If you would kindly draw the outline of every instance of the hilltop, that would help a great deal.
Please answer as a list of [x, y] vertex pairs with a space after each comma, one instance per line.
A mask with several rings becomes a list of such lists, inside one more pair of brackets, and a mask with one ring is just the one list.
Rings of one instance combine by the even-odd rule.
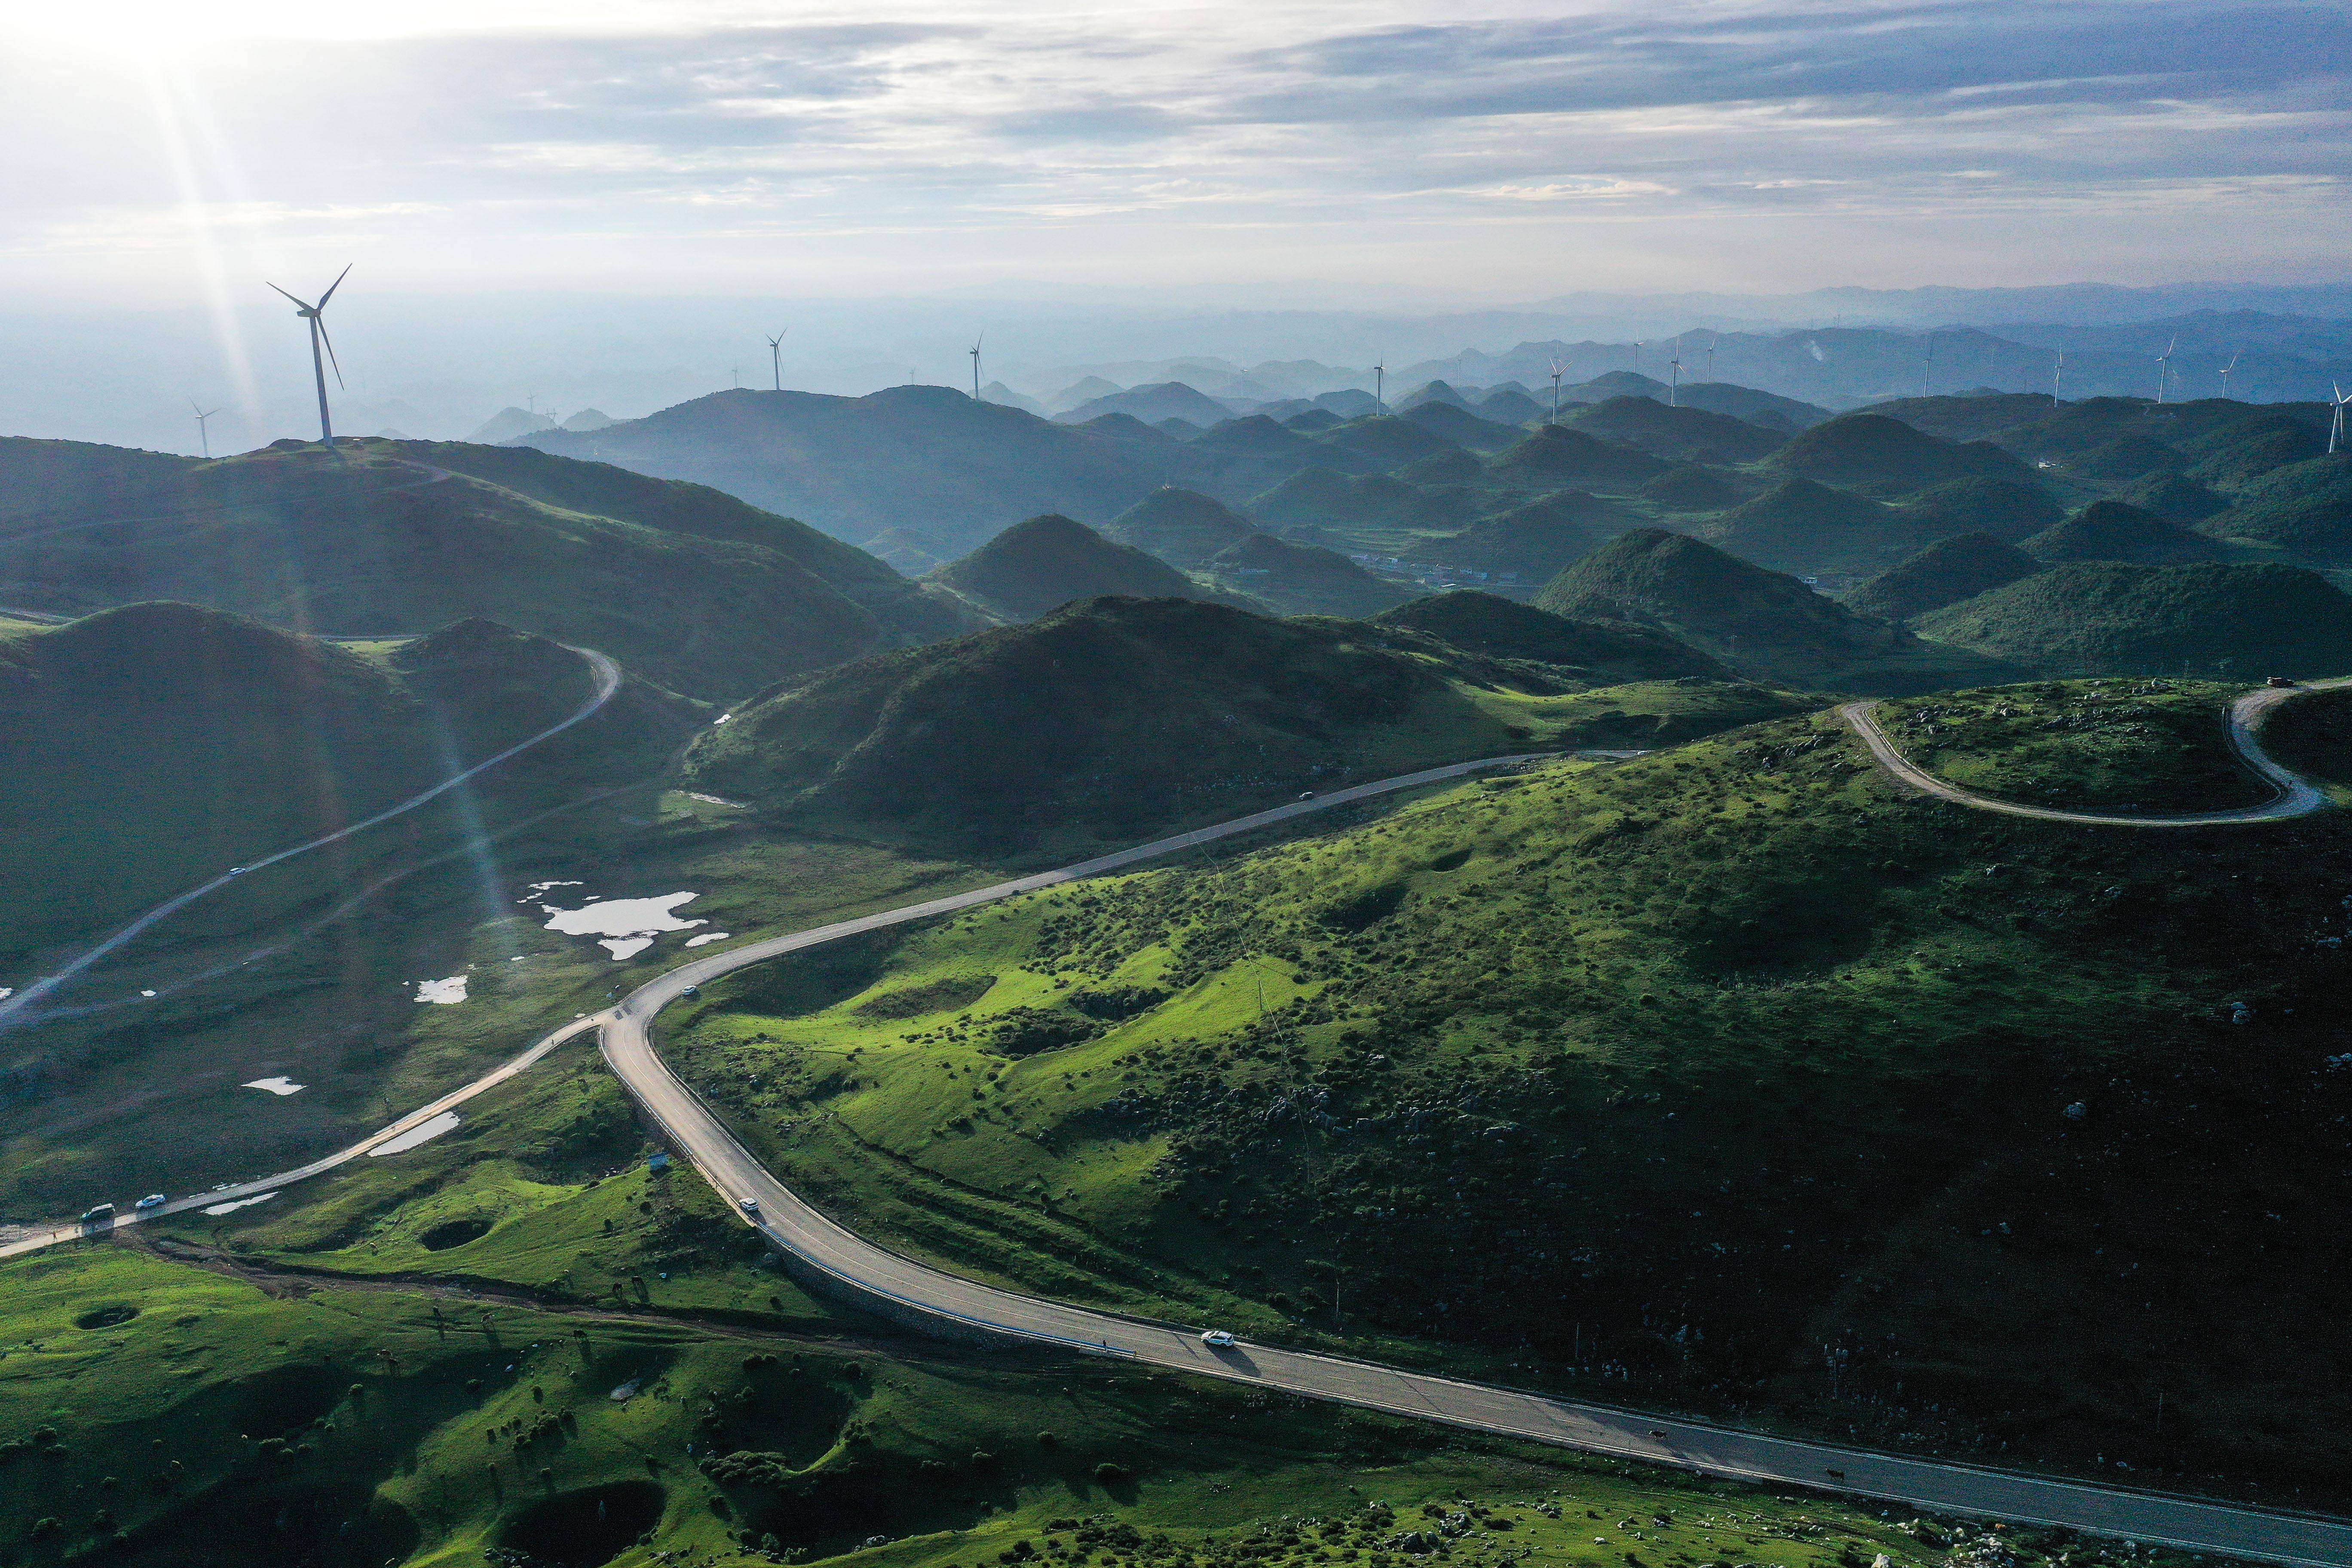
[[841, 539], [858, 542], [909, 521], [962, 552], [1024, 517], [1056, 512], [1108, 520], [1160, 484], [1165, 473], [1121, 445], [1006, 405], [979, 401], [947, 387], [908, 385], [853, 398], [803, 393], [739, 390], [715, 394], [593, 432], [537, 431], [520, 439], [551, 453], [613, 463], [639, 472], [709, 486], [776, 513], [800, 518]]
[[1066, 517], [1045, 514], [1003, 531], [972, 552], [931, 572], [924, 581], [999, 620], [1030, 620], [1072, 601], [1107, 595], [1208, 599], [1216, 595], [1150, 553], [1110, 541]]
[[2321, 561], [2339, 561], [2352, 556], [2352, 455], [2337, 453], [2271, 469], [2243, 488], [2228, 510], [2206, 517], [2202, 525], [2210, 533], [2284, 546]]
[[2250, 679], [2270, 675], [2327, 676], [2352, 670], [2352, 599], [2313, 571], [2278, 564], [2153, 566], [2074, 561], [1930, 614], [1918, 622], [1921, 633], [1939, 640], [2022, 663], [2123, 674], [2232, 673]]
[[1829, 681], [1861, 666], [1907, 654], [1916, 647], [1909, 634], [1816, 593], [1790, 576], [1748, 563], [1696, 539], [1655, 529], [1641, 529], [1622, 535], [1562, 572], [1536, 598], [1538, 606], [1567, 618], [1622, 620], [1654, 626], [1731, 664], [1797, 684]]
[[1746, 501], [1694, 530], [1722, 548], [1760, 565], [1794, 573], [1850, 573], [1876, 571], [1916, 550], [1927, 535], [1916, 519], [1904, 510], [1800, 477], [1790, 477], [1768, 492]]
[[1175, 487], [1162, 487], [1112, 520], [1101, 531], [1111, 540], [1146, 551], [1180, 568], [1196, 567], [1217, 552], [1255, 534], [1257, 531], [1251, 521], [1209, 496]]
[[0, 521], [0, 600], [69, 612], [127, 601], [164, 598], [203, 604], [272, 623], [350, 635], [412, 634], [473, 615], [608, 652], [656, 680], [694, 696], [722, 696], [754, 689], [783, 675], [950, 634], [969, 625], [875, 559], [805, 526], [709, 489], [521, 450], [366, 440], [324, 448], [294, 441], [219, 461], [131, 466], [145, 480], [126, 489], [123, 463], [104, 452], [36, 442], [0, 442], [0, 489], [30, 469], [51, 501], [40, 515]]
[[1665, 471], [1671, 465], [1645, 452], [1601, 440], [1585, 432], [1562, 425], [1542, 426], [1492, 458], [1488, 466], [1494, 482], [1547, 491], [1566, 486], [1601, 483], [1635, 484]]
[[1204, 564], [1205, 573], [1234, 594], [1259, 601], [1283, 615], [1312, 614], [1349, 617], [1368, 616], [1395, 605], [1410, 596], [1405, 589], [1372, 575], [1344, 554], [1319, 547], [1291, 542], [1255, 531], [1220, 552]]
[[1418, 599], [1375, 617], [1376, 624], [1425, 632], [1454, 648], [1486, 658], [1535, 662], [1567, 670], [1598, 685], [1681, 678], [1731, 679], [1731, 671], [1719, 661], [1655, 628], [1620, 621], [1572, 620], [1482, 591], [1458, 591]]
[[2042, 563], [1988, 533], [1969, 533], [1937, 541], [1886, 572], [1862, 584], [1844, 595], [1844, 603], [1857, 611], [1897, 623], [2033, 574], [2042, 569]]
[[1566, 413], [1563, 423], [1601, 438], [1675, 461], [1719, 465], [1756, 461], [1784, 445], [1789, 437], [1787, 430], [1771, 430], [1729, 416], [1693, 406], [1671, 406], [1647, 395], [1622, 395]]
[[1377, 628], [1345, 620], [1276, 620], [1197, 601], [1104, 598], [1069, 605], [1037, 621], [862, 662], [771, 693], [696, 742], [686, 764], [698, 787], [759, 805], [776, 820], [996, 857], [1074, 853], [1089, 844], [1123, 842], [1190, 821], [1230, 816], [1330, 784], [1553, 743], [1590, 721], [1617, 734], [1632, 711], [1776, 712], [1780, 698], [1667, 690], [1618, 704], [1559, 693], [1572, 671], [1518, 691], [1489, 660], [1457, 670], [1458, 658], [1418, 641], [1392, 649]]
[[1985, 441], [1953, 443], [1937, 439], [1900, 420], [1875, 413], [1846, 415], [1800, 433], [1767, 460], [1774, 467], [1822, 482], [1891, 496], [1916, 491], [1954, 479], [1981, 478], [2031, 484], [2032, 468], [2010, 453]]
[[2102, 500], [2019, 542], [2022, 552], [2048, 563], [2096, 560], [2165, 564], [2215, 558], [2222, 552], [2212, 541], [2187, 531], [2156, 513], [2116, 500]]
[[1641, 517], [1625, 507], [1578, 489], [1565, 489], [1482, 519], [1444, 542], [1442, 552], [1450, 564], [1511, 574], [1535, 584], [1542, 584], [1601, 543], [1641, 523]]

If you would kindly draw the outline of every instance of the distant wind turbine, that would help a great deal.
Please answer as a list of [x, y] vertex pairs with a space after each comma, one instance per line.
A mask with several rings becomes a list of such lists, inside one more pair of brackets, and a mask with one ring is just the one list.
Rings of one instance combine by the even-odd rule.
[[305, 320], [310, 329], [322, 443], [331, 447], [333, 443], [325, 379], [326, 366], [333, 364], [340, 390], [344, 384], [323, 321], [323, 311], [352, 268], [348, 265], [315, 305], [307, 303], [274, 284], [268, 285], [297, 305], [297, 317]]
[[2168, 348], [2162, 355], [2158, 356], [2158, 378], [2156, 402], [2159, 405], [2165, 404], [2169, 373], [2169, 364], [2177, 344], [2177, 335], [2168, 342]]
[[2060, 404], [2060, 388], [2063, 378], [2065, 354], [2061, 349], [2057, 353], [2053, 378], [2053, 404], [2054, 408]]
[[1713, 383], [1713, 361], [1720, 332], [1711, 334], [1710, 341], [1706, 350], [1706, 375], [1709, 383]]
[[1671, 373], [1669, 407], [1678, 406], [1679, 374], [1682, 367], [1678, 356], [1669, 361]]
[[974, 343], [968, 352], [972, 363], [972, 395], [975, 402], [981, 399], [981, 363], [982, 344], [984, 340], [984, 331], [977, 336]]
[[210, 459], [207, 422], [210, 417], [217, 414], [221, 410], [204, 411], [192, 398], [191, 406], [200, 428], [200, 440], [203, 455], [206, 461]]
[[1931, 396], [1934, 334], [1931, 331], [1926, 335], [1923, 370], [1922, 398]]
[[2226, 401], [2229, 397], [2228, 380], [2242, 351], [2233, 351], [2231, 360], [2219, 372], [2222, 399]]
[[1564, 373], [1564, 366], [1555, 355], [1550, 361], [1549, 376], [1552, 385], [1552, 399], [1549, 424], [1556, 425], [1559, 415], [1562, 376]]
[[772, 373], [773, 380], [773, 390], [781, 392], [781, 367], [780, 348], [783, 337], [788, 331], [788, 328], [780, 329], [779, 333], [765, 340], [772, 352]]
[[1633, 345], [1633, 355], [1632, 363], [1633, 373], [1637, 375], [1640, 374], [1642, 342], [1637, 339]]
[[730, 383], [733, 389], [740, 390], [740, 368], [739, 363], [738, 365], [730, 365]]
[[1376, 415], [1385, 415], [1384, 390], [1384, 356], [1383, 361], [1374, 366], [1376, 380], [1375, 398], [1376, 405]]
[[2347, 398], [2339, 384], [2332, 384], [2334, 395], [2332, 402], [2332, 419], [2327, 451], [2331, 456], [2342, 449], [2346, 419], [2345, 411], [2347, 403], [2352, 403], [2352, 398]]

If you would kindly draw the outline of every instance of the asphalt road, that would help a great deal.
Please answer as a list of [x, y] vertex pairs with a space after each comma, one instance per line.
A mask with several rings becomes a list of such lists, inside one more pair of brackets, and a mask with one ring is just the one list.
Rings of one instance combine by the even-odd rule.
[[1771, 1436], [1246, 1342], [1222, 1349], [1203, 1344], [1198, 1331], [1105, 1313], [983, 1285], [894, 1253], [831, 1221], [770, 1173], [654, 1050], [647, 1027], [661, 1008], [691, 988], [751, 963], [887, 926], [940, 915], [1110, 870], [1303, 813], [1470, 771], [1472, 763], [1337, 794], [1026, 879], [746, 945], [679, 966], [635, 991], [602, 1021], [602, 1050], [614, 1070], [684, 1157], [730, 1203], [756, 1202], [755, 1225], [775, 1247], [843, 1291], [895, 1316], [957, 1333], [1015, 1338], [1501, 1434], [1738, 1479], [1839, 1491], [1917, 1506], [2293, 1563], [2352, 1564], [2352, 1521], [2256, 1510]]
[[2075, 824], [2139, 827], [2190, 827], [2271, 822], [2305, 816], [2327, 805], [2327, 797], [2315, 786], [2270, 758], [2252, 731], [2258, 721], [2272, 709], [2300, 695], [2352, 685], [2352, 677], [2283, 688], [2260, 687], [2236, 699], [2230, 712], [2228, 734], [2240, 757], [2277, 788], [2273, 799], [2260, 805], [2222, 812], [2175, 815], [2106, 815], [2040, 807], [1978, 794], [1942, 781], [1904, 758], [1876, 721], [1874, 700], [1844, 704], [1839, 711], [1891, 774], [1916, 791], [1974, 808], [2019, 816]]
[[12, 996], [0, 1000], [0, 1032], [28, 1020], [25, 1016], [33, 1004], [180, 910], [225, 887], [237, 878], [337, 843], [405, 814], [588, 719], [605, 705], [621, 686], [622, 672], [613, 658], [593, 650], [573, 648], [590, 666], [593, 683], [589, 697], [566, 719], [376, 814], [329, 834], [253, 860], [157, 905], [74, 957], [55, 973], [27, 984]]

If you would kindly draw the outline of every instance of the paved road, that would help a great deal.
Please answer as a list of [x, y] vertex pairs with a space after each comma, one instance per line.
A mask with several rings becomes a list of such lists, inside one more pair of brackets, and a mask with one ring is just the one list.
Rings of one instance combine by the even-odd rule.
[[336, 831], [271, 854], [219, 875], [151, 909], [74, 958], [52, 974], [38, 979], [0, 1002], [0, 1032], [30, 1020], [26, 1011], [36, 1002], [178, 910], [230, 884], [235, 879], [337, 843], [411, 811], [583, 721], [602, 709], [621, 687], [621, 668], [607, 656], [592, 650], [573, 648], [590, 665], [593, 684], [589, 697], [566, 719], [386, 809]]
[[1473, 764], [1344, 792], [1051, 872], [744, 946], [688, 963], [640, 987], [604, 1018], [601, 1047], [617, 1075], [684, 1155], [730, 1203], [756, 1202], [758, 1228], [803, 1268], [888, 1314], [952, 1332], [1016, 1338], [1497, 1433], [1734, 1478], [1824, 1489], [1932, 1508], [2295, 1563], [2352, 1564], [2352, 1521], [2276, 1513], [1775, 1437], [1247, 1342], [1216, 1350], [1195, 1332], [1019, 1294], [961, 1278], [894, 1253], [831, 1221], [770, 1173], [652, 1047], [647, 1026], [662, 1007], [694, 987], [750, 963], [891, 925], [940, 915], [1108, 871], [1306, 812], [1469, 771]]
[[1904, 758], [1875, 721], [1875, 700], [1852, 701], [1840, 709], [1841, 716], [1857, 731], [1881, 764], [1904, 784], [1920, 792], [1980, 810], [2065, 823], [2139, 827], [2190, 827], [2271, 822], [2305, 816], [2329, 804], [2318, 787], [2271, 759], [2252, 731], [2268, 710], [2300, 695], [2352, 686], [2352, 676], [2286, 688], [2258, 688], [2240, 697], [2231, 706], [2228, 727], [2229, 739], [2242, 759], [2277, 788], [2275, 798], [2260, 805], [2227, 811], [2180, 815], [2107, 815], [2040, 807], [1978, 794], [1942, 781]]

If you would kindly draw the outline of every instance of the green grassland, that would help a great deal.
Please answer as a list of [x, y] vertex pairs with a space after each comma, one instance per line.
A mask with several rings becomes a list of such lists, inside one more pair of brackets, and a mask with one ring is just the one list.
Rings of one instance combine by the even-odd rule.
[[2330, 691], [2303, 696], [2270, 712], [2258, 737], [2273, 759], [2318, 784], [2338, 805], [2352, 805], [2352, 692]]
[[2232, 809], [2264, 803], [2277, 792], [2237, 755], [2226, 731], [2229, 707], [2243, 688], [2218, 683], [2147, 679], [2034, 683], [1925, 697], [1881, 706], [1878, 721], [1908, 760], [1947, 782], [2003, 799], [2063, 808], [2167, 814]]
[[[965, 1361], [897, 1342], [860, 1344], [851, 1323], [821, 1337], [706, 1328], [609, 1312], [557, 1312], [411, 1289], [259, 1285], [113, 1245], [91, 1244], [7, 1267], [12, 1289], [0, 1313], [0, 1552], [27, 1566], [100, 1559], [157, 1568], [274, 1561], [334, 1567], [497, 1562], [762, 1563], [847, 1558], [879, 1568], [1099, 1563], [1106, 1568], [1286, 1568], [1343, 1561], [1380, 1568], [1435, 1555], [1470, 1564], [1538, 1561], [1666, 1568], [1736, 1558], [1767, 1568], [1852, 1568], [1884, 1554], [1901, 1568], [1940, 1568], [1982, 1549], [1958, 1527], [1463, 1436], [1264, 1394], [1094, 1363]], [[2063, 1533], [2029, 1531], [1997, 1538], [2028, 1568], [2095, 1555]]]
[[1895, 790], [1831, 714], [1760, 724], [1613, 767], [1563, 765], [1444, 792], [1383, 818], [1221, 863], [1110, 879], [743, 972], [664, 1019], [665, 1047], [779, 1173], [850, 1225], [960, 1268], [1075, 1299], [1463, 1368], [1950, 1452], [2084, 1465], [2122, 1454], [2144, 1475], [2241, 1474], [2321, 1486], [2343, 1458], [2344, 1404], [2310, 1379], [2338, 1354], [2330, 1293], [2352, 1260], [2330, 1215], [2346, 1184], [2336, 1118], [2352, 1109], [2352, 1075], [2328, 1069], [2352, 838], [2333, 816], [2255, 830], [2133, 834], [2000, 819]]

